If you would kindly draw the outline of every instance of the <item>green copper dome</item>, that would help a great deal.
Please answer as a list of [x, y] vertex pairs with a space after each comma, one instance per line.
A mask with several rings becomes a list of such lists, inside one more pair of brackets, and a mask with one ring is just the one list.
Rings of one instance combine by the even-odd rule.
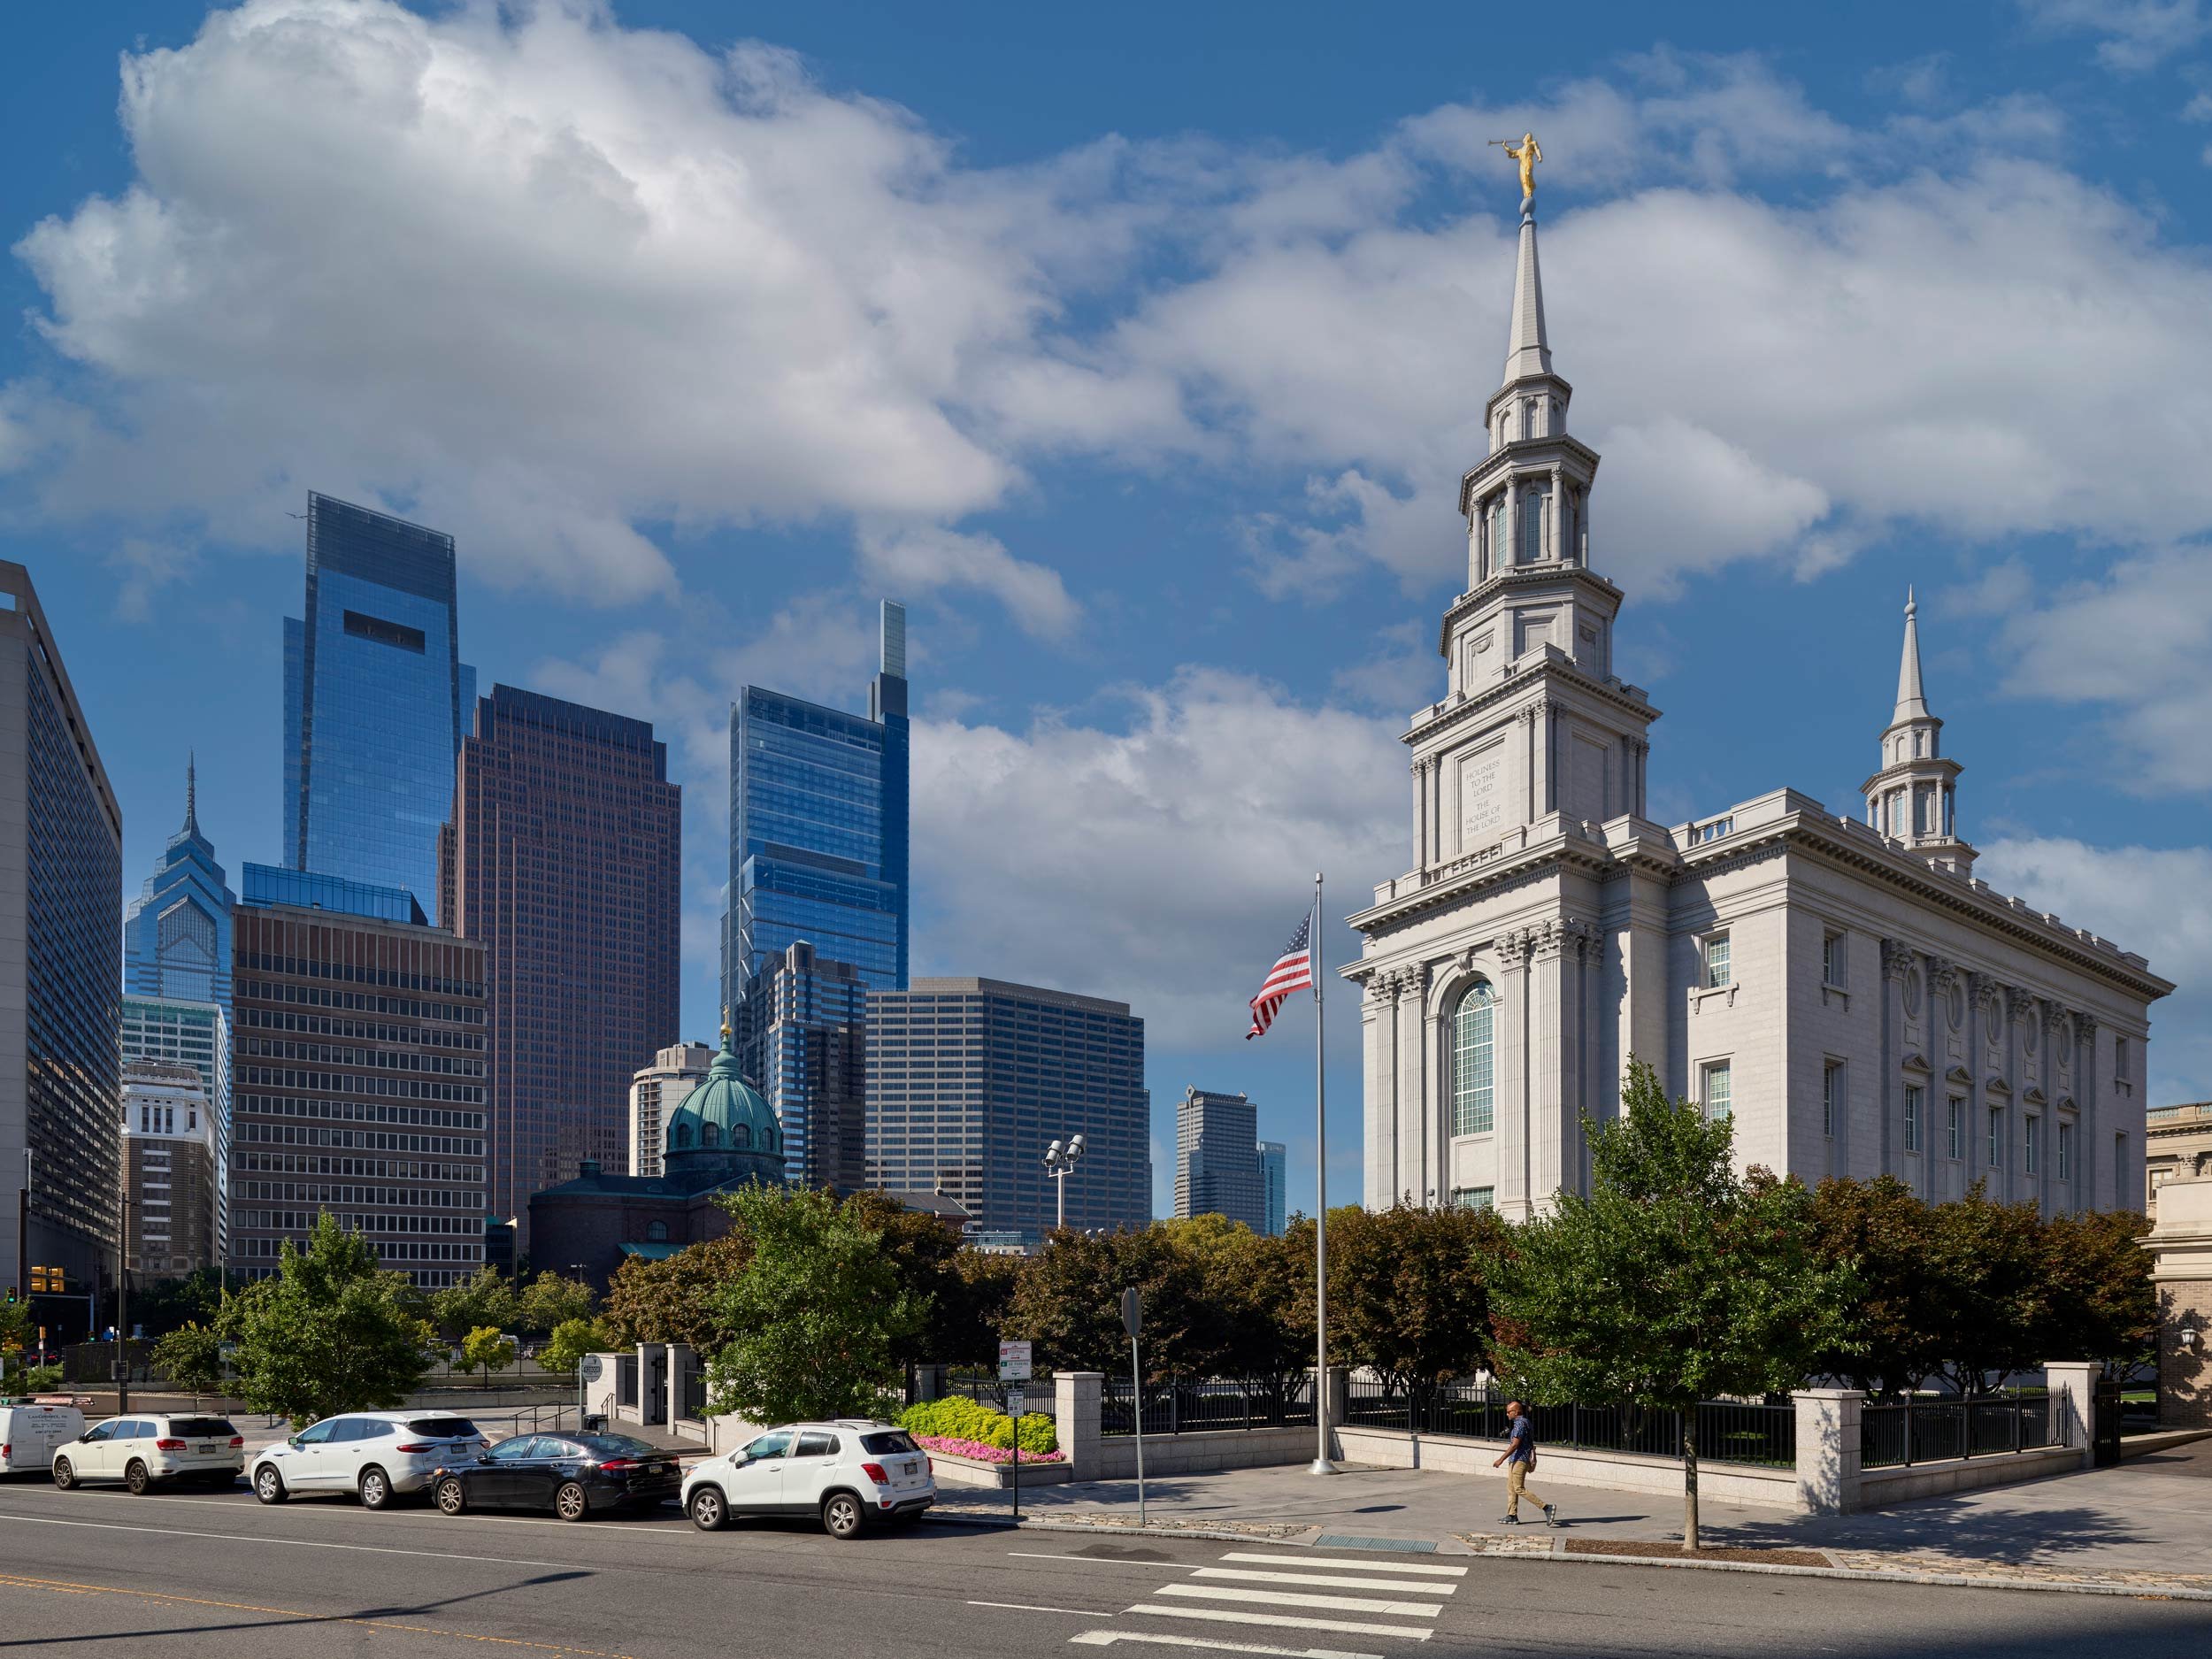
[[668, 1155], [697, 1152], [739, 1152], [780, 1157], [783, 1150], [777, 1115], [764, 1096], [742, 1079], [726, 1026], [722, 1048], [712, 1063], [706, 1079], [692, 1090], [669, 1120], [664, 1147]]

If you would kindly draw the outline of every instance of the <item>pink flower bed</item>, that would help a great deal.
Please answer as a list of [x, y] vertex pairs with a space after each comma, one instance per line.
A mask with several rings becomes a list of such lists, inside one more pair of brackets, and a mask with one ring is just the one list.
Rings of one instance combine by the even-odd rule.
[[[1007, 1463], [1012, 1462], [1013, 1451], [974, 1440], [918, 1434], [913, 1439], [928, 1449], [975, 1461], [992, 1463]], [[1064, 1453], [1058, 1451], [1043, 1454], [1025, 1450], [1021, 1457], [1024, 1463], [1057, 1463], [1066, 1461]]]

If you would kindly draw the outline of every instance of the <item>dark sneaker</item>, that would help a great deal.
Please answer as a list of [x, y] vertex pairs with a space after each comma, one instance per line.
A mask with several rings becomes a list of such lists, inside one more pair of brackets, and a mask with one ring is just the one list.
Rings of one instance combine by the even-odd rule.
[[1510, 1525], [1519, 1525], [1519, 1517], [1513, 1514], [1509, 1514], [1501, 1517], [1501, 1524]]
[[1556, 1528], [1560, 1525], [1554, 1505], [1547, 1504], [1542, 1507], [1545, 1522], [1548, 1527]]

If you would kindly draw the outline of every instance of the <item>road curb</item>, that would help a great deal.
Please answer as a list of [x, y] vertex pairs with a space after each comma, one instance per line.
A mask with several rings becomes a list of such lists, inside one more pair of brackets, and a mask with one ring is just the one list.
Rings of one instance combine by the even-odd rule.
[[[2188, 1586], [1992, 1578], [1960, 1573], [1714, 1561], [1687, 1561], [1625, 1555], [1571, 1555], [1556, 1549], [1540, 1553], [1486, 1550], [1455, 1536], [1447, 1540], [1474, 1557], [1540, 1564], [1570, 1564], [1747, 1573], [1939, 1586], [2112, 1596], [2150, 1600], [2212, 1601], [2212, 1590]], [[1010, 1517], [933, 1512], [929, 1518], [941, 1524], [1010, 1529], [1076, 1532], [1110, 1536], [1196, 1539], [1295, 1548], [1313, 1547], [1312, 1538], [1286, 1539], [1217, 1528], [1133, 1525], [1025, 1516], [1018, 1524]]]

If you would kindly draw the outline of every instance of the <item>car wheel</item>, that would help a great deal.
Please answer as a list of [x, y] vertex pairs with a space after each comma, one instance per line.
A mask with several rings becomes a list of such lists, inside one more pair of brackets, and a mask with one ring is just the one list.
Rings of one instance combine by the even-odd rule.
[[280, 1474], [273, 1466], [265, 1464], [255, 1471], [252, 1483], [255, 1494], [258, 1501], [265, 1504], [275, 1504], [284, 1502], [288, 1494]]
[[127, 1464], [125, 1475], [125, 1486], [134, 1495], [143, 1495], [152, 1484], [150, 1471], [142, 1461], [134, 1459]]
[[65, 1491], [74, 1488], [77, 1484], [77, 1478], [70, 1460], [65, 1456], [56, 1458], [51, 1471], [54, 1483], [58, 1488]]
[[438, 1483], [434, 1494], [435, 1505], [443, 1515], [457, 1516], [464, 1512], [466, 1507], [466, 1497], [464, 1484], [458, 1478], [449, 1477]]
[[379, 1511], [391, 1508], [396, 1500], [387, 1472], [378, 1466], [371, 1465], [360, 1476], [358, 1492], [361, 1503], [365, 1509]]
[[849, 1540], [857, 1536], [863, 1526], [863, 1511], [857, 1499], [847, 1492], [831, 1494], [823, 1503], [821, 1516], [825, 1530], [833, 1537], [841, 1540]]
[[588, 1494], [580, 1484], [572, 1481], [563, 1483], [555, 1494], [555, 1512], [565, 1522], [580, 1522], [588, 1518], [589, 1504]]
[[687, 1506], [689, 1517], [696, 1529], [707, 1532], [719, 1530], [727, 1523], [728, 1512], [723, 1494], [714, 1486], [703, 1486], [695, 1489]]

